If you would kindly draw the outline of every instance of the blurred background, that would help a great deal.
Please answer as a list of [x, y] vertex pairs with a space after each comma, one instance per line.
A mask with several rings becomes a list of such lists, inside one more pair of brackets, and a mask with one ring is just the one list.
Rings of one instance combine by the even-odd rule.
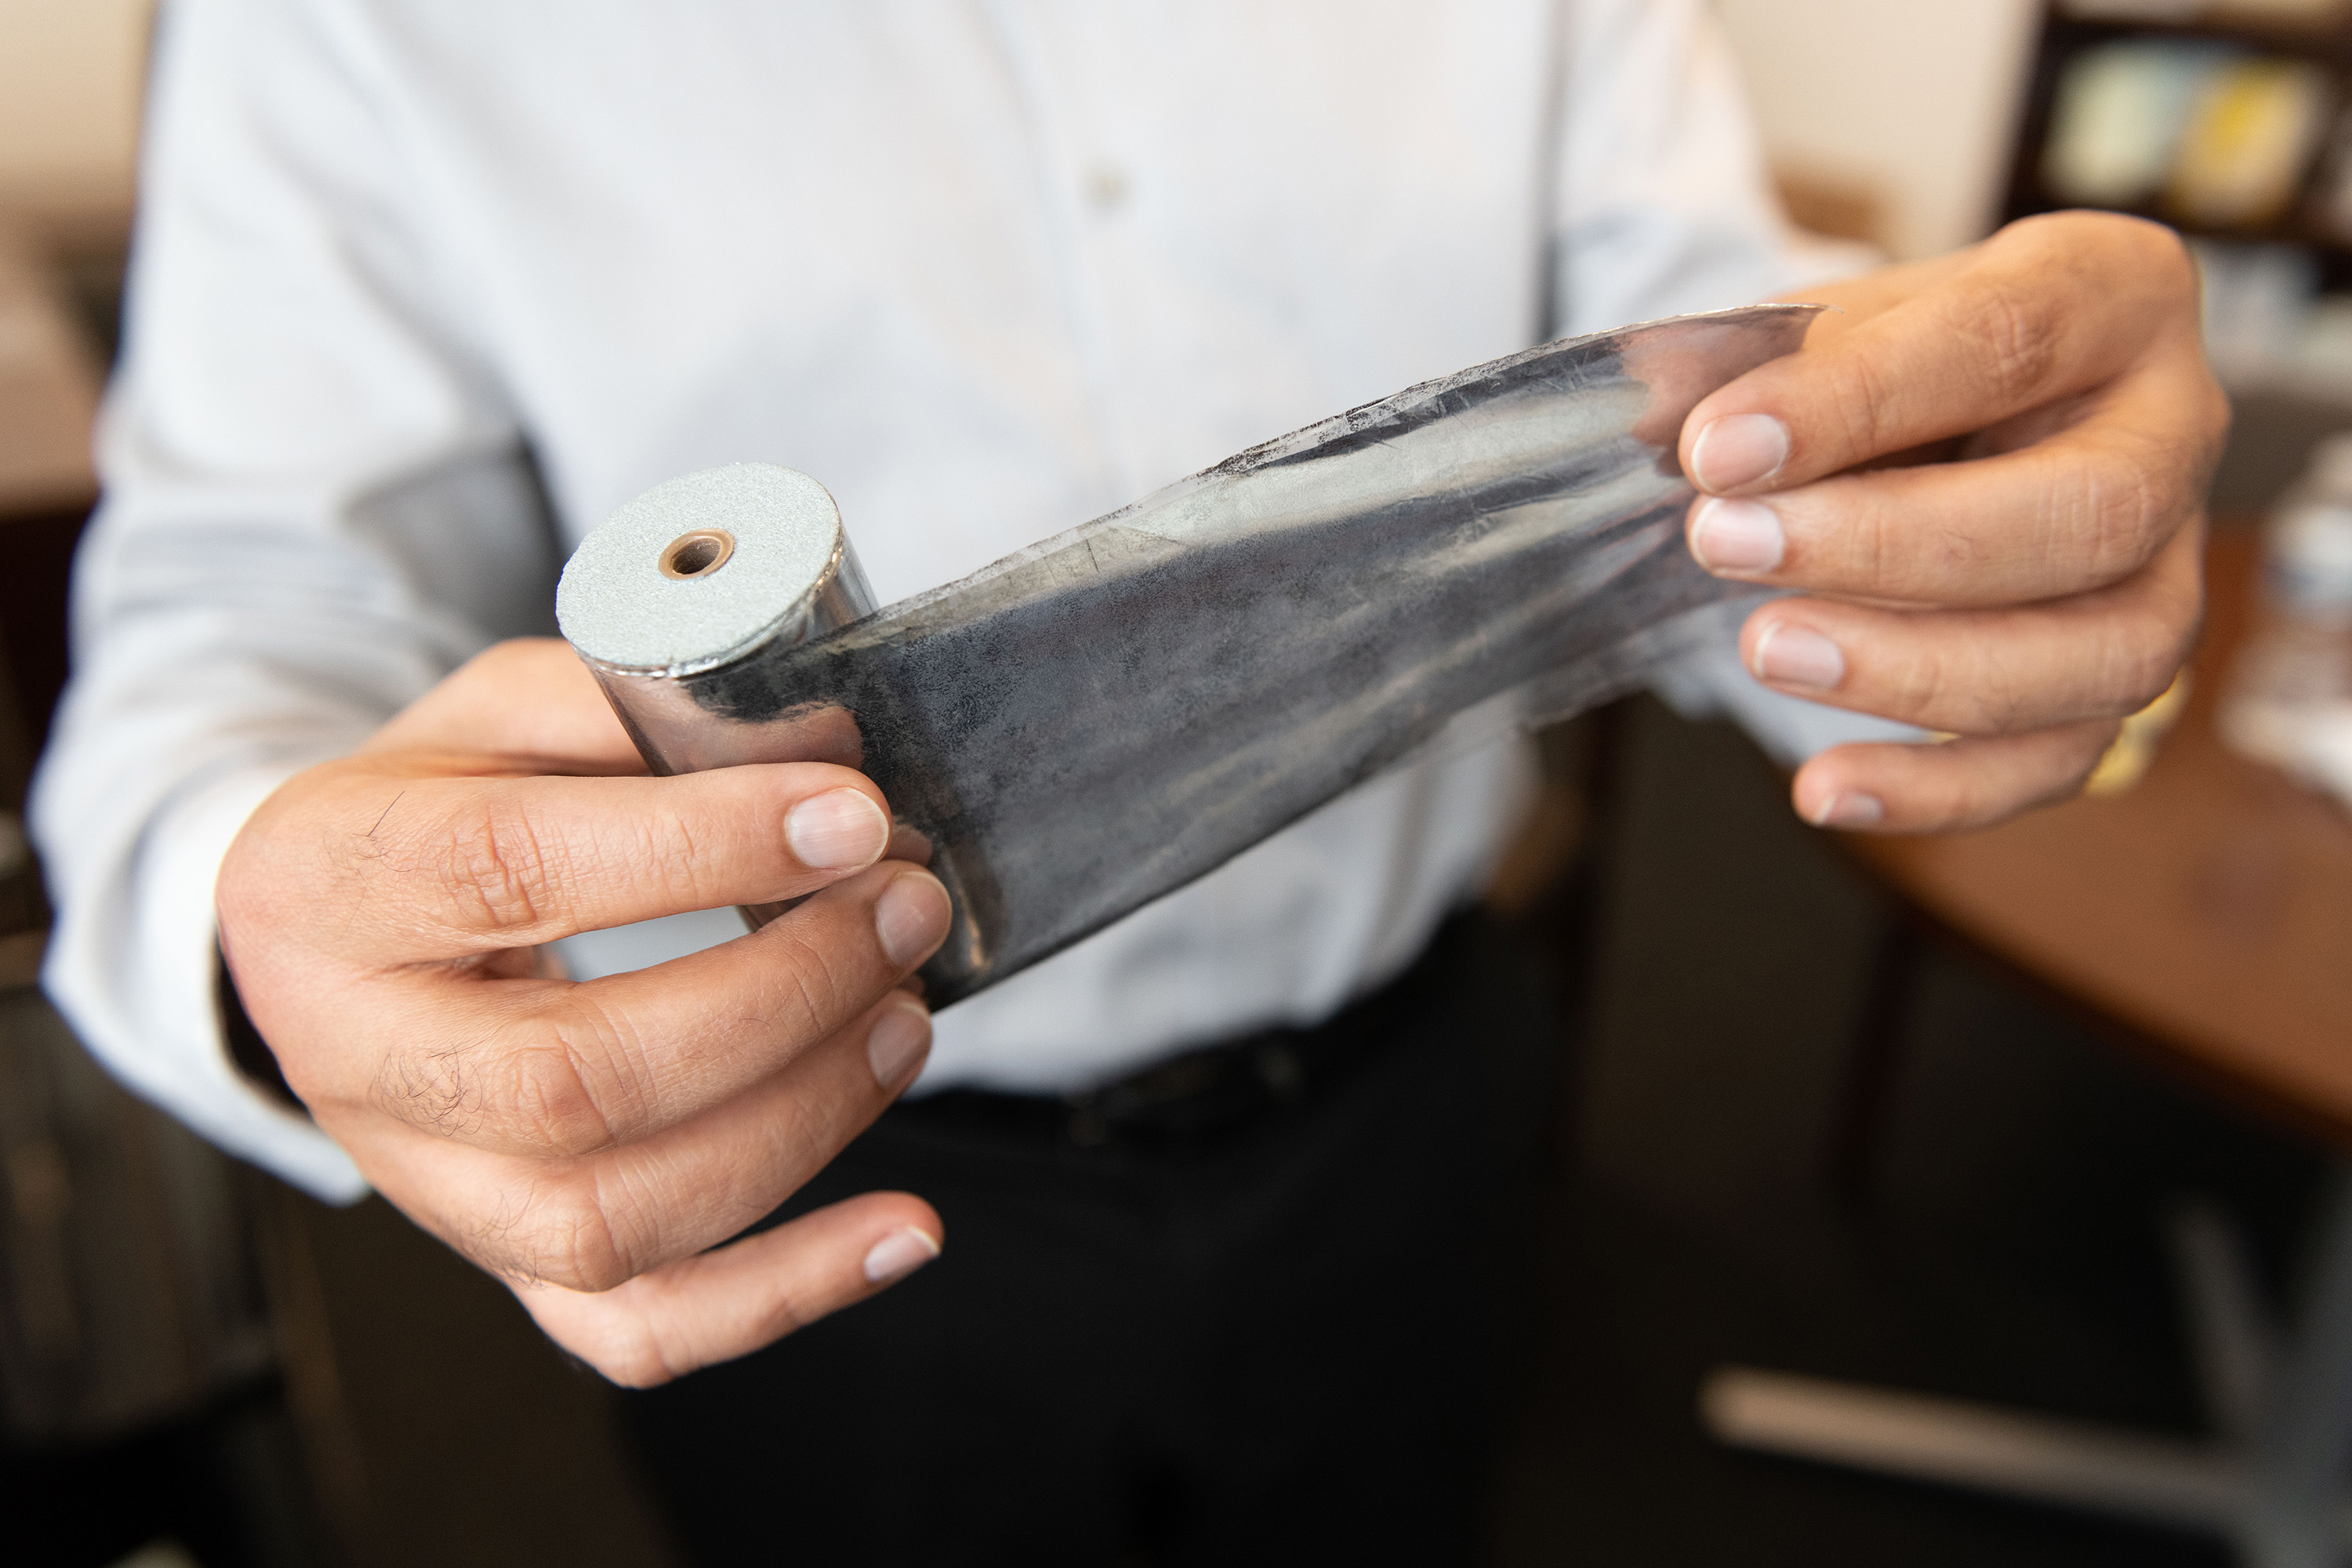
[[[1929, 844], [1840, 842], [1791, 819], [1782, 778], [1730, 726], [1638, 697], [1545, 736], [1551, 787], [1491, 901], [1545, 942], [1572, 1026], [1538, 1228], [1549, 1276], [1515, 1444], [1496, 1493], [1497, 1563], [2279, 1563], [2247, 1521], [2305, 1506], [2247, 1455], [2294, 1453], [2332, 1521], [2352, 1438], [2352, 1262], [2335, 1155], [2352, 1126], [2352, 447], [2329, 440], [2352, 430], [2352, 16], [2332, 1], [1716, 0], [1744, 63], [1785, 205], [1801, 226], [1910, 258], [1966, 244], [2011, 216], [2081, 205], [2135, 212], [2179, 227], [2203, 262], [2210, 351], [2239, 413], [2214, 496], [2213, 610], [2190, 684], [2142, 722], [2094, 796], [1997, 831]], [[64, 598], [73, 541], [95, 498], [89, 431], [114, 337], [130, 219], [150, 0], [0, 0], [0, 1559], [38, 1564], [662, 1563], [669, 1554], [614, 1435], [600, 1384], [563, 1364], [508, 1298], [378, 1202], [331, 1211], [218, 1154], [111, 1085], [34, 988], [47, 917], [17, 814], [66, 668]]]

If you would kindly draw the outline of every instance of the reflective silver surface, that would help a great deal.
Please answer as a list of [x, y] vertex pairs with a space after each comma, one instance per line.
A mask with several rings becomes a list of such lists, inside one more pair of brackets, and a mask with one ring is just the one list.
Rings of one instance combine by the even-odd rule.
[[[1762, 307], [1668, 321], [1540, 347], [1415, 387], [1270, 442], [952, 584], [828, 630], [860, 607], [835, 584], [855, 557], [770, 581], [772, 633], [708, 668], [690, 656], [651, 669], [599, 661], [572, 604], [625, 605], [631, 645], [696, 648], [695, 595], [630, 596], [656, 564], [647, 549], [597, 552], [602, 528], [567, 567], [559, 612], [655, 770], [668, 773], [754, 761], [833, 760], [862, 768], [923, 838], [957, 905], [951, 938], [923, 973], [935, 1005], [974, 993], [1180, 887], [1441, 736], [1449, 745], [1577, 710], [1637, 685], [1708, 627], [1729, 589], [1696, 567], [1682, 542], [1682, 516], [1691, 496], [1673, 454], [1685, 414], [1714, 388], [1800, 344], [1813, 307]], [[682, 519], [750, 538], [767, 523], [747, 512]], [[711, 579], [745, 571], [748, 542]], [[823, 527], [815, 511], [774, 526]]]

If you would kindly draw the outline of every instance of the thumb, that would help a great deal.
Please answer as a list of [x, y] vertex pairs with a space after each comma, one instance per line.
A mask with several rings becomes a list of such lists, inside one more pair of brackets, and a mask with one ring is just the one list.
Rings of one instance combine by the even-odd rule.
[[562, 760], [569, 772], [643, 773], [646, 765], [588, 668], [566, 643], [555, 638], [527, 637], [496, 644], [468, 660], [393, 719], [360, 749], [364, 752], [407, 749], [478, 752]]

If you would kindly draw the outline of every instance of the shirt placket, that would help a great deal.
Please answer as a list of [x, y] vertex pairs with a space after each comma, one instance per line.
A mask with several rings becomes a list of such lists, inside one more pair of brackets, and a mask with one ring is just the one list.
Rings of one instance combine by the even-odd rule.
[[1137, 163], [1096, 106], [1101, 95], [1074, 90], [1078, 73], [1115, 68], [1116, 62], [1081, 58], [1078, 41], [1055, 25], [1048, 12], [1021, 0], [992, 0], [987, 8], [1024, 112], [1034, 152], [1040, 199], [1051, 238], [1067, 327], [1089, 395], [1089, 413], [1098, 445], [1105, 510], [1135, 498], [1152, 479], [1145, 473], [1111, 305], [1110, 274], [1119, 265], [1112, 231], [1134, 198]]

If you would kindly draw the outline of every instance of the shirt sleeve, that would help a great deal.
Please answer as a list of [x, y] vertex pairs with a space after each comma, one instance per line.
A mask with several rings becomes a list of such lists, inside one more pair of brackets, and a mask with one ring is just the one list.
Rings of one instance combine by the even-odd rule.
[[1574, 0], [1567, 41], [1556, 207], [1558, 315], [1563, 334], [1578, 334], [1673, 314], [1745, 304], [1804, 281], [1804, 259], [1773, 197], [1735, 59], [1702, 0]]
[[[1809, 242], [1788, 225], [1773, 195], [1735, 58], [1710, 11], [1697, 0], [1577, 0], [1568, 37], [1559, 175], [1555, 314], [1565, 335], [1679, 313], [1736, 306], [1863, 269], [1877, 258], [1866, 247]], [[1670, 669], [1657, 684], [1661, 694], [1687, 717], [1729, 716], [1777, 760], [1792, 766], [1826, 747], [1850, 741], [1917, 739], [1914, 727], [1780, 695], [1754, 682], [1735, 649], [1740, 616], [1727, 616], [1721, 635]]]
[[354, 1165], [314, 1124], [238, 1074], [222, 1040], [213, 885], [225, 850], [256, 805], [294, 772], [342, 752], [488, 641], [544, 624], [553, 552], [515, 424], [472, 360], [397, 188], [398, 148], [360, 47], [333, 7], [263, 0], [183, 0], [162, 13], [121, 364], [102, 415], [98, 452], [106, 497], [78, 556], [73, 608], [74, 674], [33, 794], [32, 818], [58, 916], [43, 981], [86, 1043], [118, 1078], [220, 1144], [329, 1199], [352, 1200], [365, 1190]]

